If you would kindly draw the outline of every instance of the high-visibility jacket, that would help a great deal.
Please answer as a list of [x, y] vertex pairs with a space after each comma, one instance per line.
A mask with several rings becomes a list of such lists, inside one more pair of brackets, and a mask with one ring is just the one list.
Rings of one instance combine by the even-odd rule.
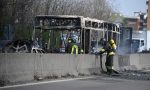
[[[72, 45], [71, 54], [79, 54], [78, 53], [78, 49], [79, 51], [78, 45], [74, 44]], [[76, 53], [74, 53], [74, 52], [75, 52]]]
[[100, 54], [107, 53], [107, 55], [115, 55], [115, 51], [112, 45], [108, 42], [106, 42], [106, 44], [101, 48], [100, 49]]
[[71, 54], [83, 54], [84, 52], [80, 45], [76, 44], [73, 44], [71, 50]]

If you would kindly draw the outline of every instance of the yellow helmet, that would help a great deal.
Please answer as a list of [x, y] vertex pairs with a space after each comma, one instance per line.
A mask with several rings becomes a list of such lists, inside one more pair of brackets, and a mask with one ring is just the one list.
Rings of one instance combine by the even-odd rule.
[[110, 40], [110, 44], [111, 44], [113, 49], [117, 49], [115, 48], [117, 47], [113, 39]]
[[112, 44], [114, 44], [115, 43], [113, 39], [111, 39], [110, 42]]

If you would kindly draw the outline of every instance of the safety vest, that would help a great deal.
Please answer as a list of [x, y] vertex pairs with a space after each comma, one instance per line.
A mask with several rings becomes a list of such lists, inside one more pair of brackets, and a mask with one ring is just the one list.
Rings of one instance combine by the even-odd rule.
[[101, 48], [100, 47], [100, 52], [105, 52], [105, 49]]
[[74, 49], [75, 51], [76, 49], [75, 54], [78, 54], [78, 45], [73, 45], [72, 47], [71, 54], [74, 54]]
[[[106, 53], [109, 55], [115, 55], [115, 52], [113, 51], [109, 52]], [[100, 53], [104, 53], [105, 51], [105, 49], [104, 48], [100, 48]]]
[[114, 55], [116, 54], [112, 51], [107, 54], [109, 55]]
[[109, 69], [114, 69], [114, 67], [112, 66], [105, 66]]

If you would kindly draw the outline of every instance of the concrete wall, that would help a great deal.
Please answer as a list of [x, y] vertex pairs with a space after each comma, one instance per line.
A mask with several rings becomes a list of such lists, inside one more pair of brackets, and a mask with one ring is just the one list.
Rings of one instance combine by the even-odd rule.
[[133, 54], [121, 56], [118, 56], [118, 61], [119, 69], [122, 70], [139, 70], [146, 69], [150, 69], [150, 54], [144, 54], [140, 53], [142, 54]]
[[[60, 77], [69, 75], [78, 76], [80, 73], [80, 75], [87, 74], [89, 75], [95, 73], [100, 73], [100, 58], [99, 56], [84, 54], [80, 55], [60, 54], [43, 54], [19, 53], [13, 53], [5, 54], [1, 53], [0, 56], [0, 80], [15, 82], [18, 81], [25, 81], [32, 80], [36, 78], [46, 78], [55, 76]], [[114, 68], [118, 70], [139, 70], [145, 68], [147, 69], [150, 68], [150, 54], [132, 54], [130, 55], [121, 56], [117, 55], [114, 58]], [[106, 70], [105, 67], [105, 56], [103, 56], [103, 69]]]
[[0, 54], [0, 79], [7, 80], [12, 82], [19, 81], [32, 80], [36, 77], [37, 78], [43, 78], [55, 76], [62, 77], [60, 76], [72, 75], [76, 76], [80, 74], [85, 74], [100, 73], [100, 64], [99, 57], [94, 55], [79, 55], [61, 54], [38, 54], [24, 53], [26, 54], [20, 53], [13, 53], [11, 54]]
[[39, 61], [39, 57], [41, 56], [33, 54], [32, 55], [28, 54], [21, 54], [17, 53], [19, 54], [0, 54], [0, 78], [6, 80], [12, 81], [12, 82], [16, 81], [29, 80], [33, 79], [34, 74], [35, 70], [35, 65], [37, 66], [39, 66], [35, 64], [35, 60]]
[[139, 57], [139, 65], [142, 67], [139, 69], [150, 69], [150, 54], [140, 54], [138, 55]]

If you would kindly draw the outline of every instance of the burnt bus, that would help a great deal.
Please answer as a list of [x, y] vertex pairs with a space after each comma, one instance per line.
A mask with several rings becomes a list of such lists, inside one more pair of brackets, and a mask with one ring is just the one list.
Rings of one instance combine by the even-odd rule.
[[85, 54], [92, 53], [96, 52], [100, 46], [100, 42], [99, 44], [101, 38], [106, 38], [108, 41], [111, 37], [112, 38], [114, 39], [116, 43], [119, 43], [119, 38], [120, 30], [118, 26], [116, 24], [107, 22], [105, 21], [87, 17], [80, 16], [62, 15], [39, 15], [35, 17], [34, 22], [34, 29], [32, 37], [32, 40], [34, 40], [38, 39], [40, 43], [41, 47], [43, 47], [48, 51], [52, 53], [60, 53], [65, 52], [65, 48], [67, 44], [67, 40], [69, 37], [73, 38], [76, 43], [79, 44], [84, 51]]

